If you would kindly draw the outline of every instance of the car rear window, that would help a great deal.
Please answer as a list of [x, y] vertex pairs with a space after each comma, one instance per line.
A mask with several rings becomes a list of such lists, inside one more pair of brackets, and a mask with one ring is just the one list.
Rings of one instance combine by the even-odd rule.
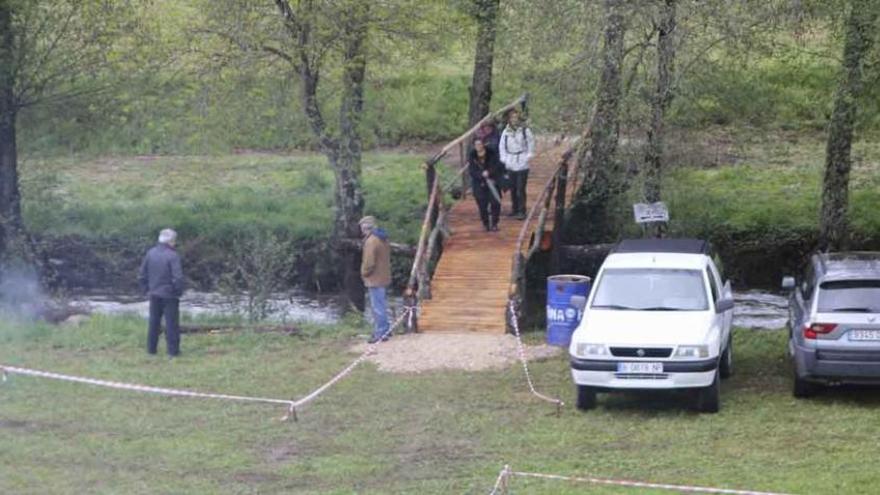
[[674, 269], [621, 269], [606, 269], [598, 282], [591, 308], [602, 309], [635, 310], [667, 310], [700, 311], [708, 309], [708, 302], [703, 273], [698, 270]]
[[880, 313], [880, 280], [843, 280], [839, 281], [828, 281], [820, 284], [818, 296], [818, 312], [861, 312]]

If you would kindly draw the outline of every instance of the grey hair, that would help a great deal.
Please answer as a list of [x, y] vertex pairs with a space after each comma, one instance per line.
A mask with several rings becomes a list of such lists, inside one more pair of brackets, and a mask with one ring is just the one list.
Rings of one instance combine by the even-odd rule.
[[167, 228], [162, 230], [159, 234], [158, 241], [159, 243], [168, 244], [176, 241], [177, 237], [177, 233], [173, 229]]

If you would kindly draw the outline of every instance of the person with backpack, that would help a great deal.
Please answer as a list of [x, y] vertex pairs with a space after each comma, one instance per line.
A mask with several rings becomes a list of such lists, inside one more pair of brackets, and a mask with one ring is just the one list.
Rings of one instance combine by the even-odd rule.
[[509, 186], [511, 193], [511, 201], [512, 207], [510, 215], [522, 220], [526, 218], [526, 192], [529, 169], [529, 163], [535, 152], [535, 140], [531, 131], [520, 119], [520, 113], [515, 108], [508, 112], [507, 119], [508, 123], [501, 135], [499, 143], [499, 156], [504, 165], [509, 177]]
[[469, 154], [468, 169], [471, 179], [471, 185], [474, 197], [477, 203], [481, 220], [486, 231], [497, 231], [498, 227], [501, 205], [501, 194], [499, 186], [499, 182], [503, 174], [503, 169], [496, 152], [487, 146], [482, 139], [474, 139], [473, 148]]

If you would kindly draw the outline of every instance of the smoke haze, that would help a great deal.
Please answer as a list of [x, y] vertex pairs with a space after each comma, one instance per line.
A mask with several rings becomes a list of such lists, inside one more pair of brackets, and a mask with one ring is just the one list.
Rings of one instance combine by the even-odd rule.
[[35, 269], [27, 267], [15, 267], [5, 266], [0, 271], [0, 307], [4, 311], [27, 318], [36, 318], [43, 310], [46, 299], [40, 286], [39, 279]]

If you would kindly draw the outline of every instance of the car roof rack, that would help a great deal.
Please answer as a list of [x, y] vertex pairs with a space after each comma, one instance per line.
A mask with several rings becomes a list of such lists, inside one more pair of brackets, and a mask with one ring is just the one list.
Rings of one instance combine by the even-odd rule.
[[619, 242], [612, 251], [612, 253], [670, 253], [693, 254], [710, 254], [710, 246], [708, 241], [693, 239], [627, 239]]

